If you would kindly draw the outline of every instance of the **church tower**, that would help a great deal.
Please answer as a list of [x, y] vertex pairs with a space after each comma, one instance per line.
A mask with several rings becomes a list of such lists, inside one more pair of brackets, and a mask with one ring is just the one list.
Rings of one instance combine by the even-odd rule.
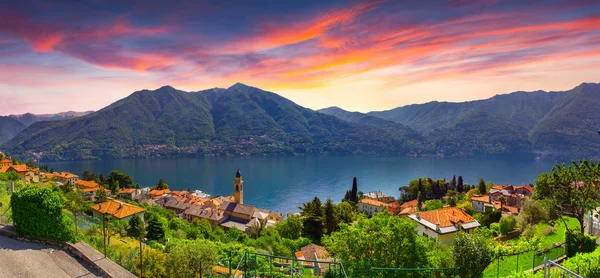
[[239, 204], [243, 204], [243, 182], [239, 168], [237, 172], [236, 171], [236, 176], [234, 180], [234, 195], [235, 203]]

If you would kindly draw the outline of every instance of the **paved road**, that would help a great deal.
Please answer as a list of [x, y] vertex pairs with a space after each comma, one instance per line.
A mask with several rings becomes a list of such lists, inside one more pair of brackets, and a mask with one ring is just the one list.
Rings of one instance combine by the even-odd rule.
[[87, 278], [92, 277], [101, 277], [92, 269], [84, 265], [64, 251], [55, 249], [46, 245], [18, 241], [8, 237], [0, 236], [0, 277], [29, 277], [60, 278], [83, 277]]

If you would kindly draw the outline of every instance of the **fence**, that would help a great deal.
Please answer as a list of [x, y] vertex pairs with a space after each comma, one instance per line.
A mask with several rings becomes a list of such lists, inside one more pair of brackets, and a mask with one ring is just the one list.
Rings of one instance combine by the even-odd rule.
[[508, 256], [499, 256], [493, 260], [491, 265], [484, 273], [484, 277], [491, 278], [507, 277], [515, 273], [521, 273], [527, 270], [535, 268], [544, 264], [544, 257], [545, 257], [551, 260], [555, 260], [561, 257], [565, 256], [565, 248], [564, 243], [553, 247], [542, 249], [542, 250], [519, 253]]
[[341, 262], [331, 261], [307, 260], [264, 254], [249, 252], [245, 252], [235, 268], [233, 268], [235, 262], [229, 262], [229, 273], [230, 277], [317, 277], [321, 276], [332, 277], [346, 277], [346, 273]]
[[368, 277], [379, 278], [395, 277], [410, 278], [428, 278], [455, 277], [455, 268], [370, 268]]
[[583, 278], [585, 277], [579, 275], [573, 271], [570, 270], [553, 261], [546, 258], [544, 258], [543, 271], [543, 277], [546, 278], [556, 277], [567, 278], [571, 277], [574, 278]]

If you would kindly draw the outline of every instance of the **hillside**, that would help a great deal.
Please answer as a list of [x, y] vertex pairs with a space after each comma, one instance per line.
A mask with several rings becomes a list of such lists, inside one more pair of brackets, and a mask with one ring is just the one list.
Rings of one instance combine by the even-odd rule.
[[16, 119], [22, 123], [27, 127], [34, 123], [41, 121], [52, 121], [65, 120], [79, 117], [87, 115], [93, 113], [93, 111], [79, 112], [71, 111], [64, 112], [53, 114], [35, 114], [29, 113], [18, 115], [10, 115], [9, 117]]
[[11, 139], [26, 128], [24, 124], [13, 118], [5, 116], [0, 116], [0, 144], [1, 144], [10, 140]]
[[45, 159], [55, 160], [74, 159], [93, 159], [107, 157], [191, 156], [214, 154], [221, 155], [258, 155], [262, 154], [285, 155], [322, 154], [380, 154], [401, 155], [405, 152], [398, 141], [390, 138], [381, 130], [348, 122], [304, 108], [278, 95], [241, 84], [237, 84], [227, 89], [214, 89], [191, 93], [180, 91], [168, 86], [152, 91], [139, 91], [101, 110], [85, 116], [68, 120], [39, 122], [32, 125], [2, 147], [9, 153], [26, 154], [33, 152], [42, 152]]
[[516, 152], [537, 153], [543, 155], [563, 157], [569, 159], [575, 157], [600, 157], [600, 137], [596, 133], [600, 126], [600, 114], [595, 112], [600, 104], [600, 84], [585, 83], [571, 90], [562, 92], [517, 92], [505, 95], [500, 95], [484, 100], [459, 103], [434, 102], [418, 105], [410, 105], [389, 110], [367, 113], [369, 115], [403, 124], [422, 132], [430, 145], [430, 150], [441, 156], [469, 156], [510, 154]]

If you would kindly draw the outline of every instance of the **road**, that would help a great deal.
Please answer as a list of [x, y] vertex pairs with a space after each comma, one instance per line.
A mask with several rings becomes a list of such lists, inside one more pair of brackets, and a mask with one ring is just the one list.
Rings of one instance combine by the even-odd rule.
[[0, 236], [0, 277], [34, 277], [57, 278], [83, 277], [87, 278], [92, 277], [101, 277], [92, 269], [84, 265], [64, 251], [62, 250], [57, 250], [52, 247], [46, 245], [15, 240], [11, 238]]

